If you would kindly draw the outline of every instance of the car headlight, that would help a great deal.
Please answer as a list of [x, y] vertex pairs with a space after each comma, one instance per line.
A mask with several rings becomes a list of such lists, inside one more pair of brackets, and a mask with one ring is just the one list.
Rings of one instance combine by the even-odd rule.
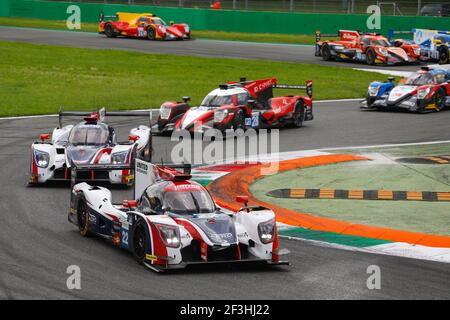
[[384, 48], [379, 48], [379, 50], [380, 54], [384, 56], [388, 56], [388, 51]]
[[377, 96], [378, 92], [380, 87], [378, 86], [371, 86], [368, 88], [368, 92], [369, 96]]
[[188, 25], [185, 25], [184, 30], [185, 28], [185, 33], [189, 33], [190, 31], [190, 29]]
[[163, 104], [160, 108], [160, 115], [161, 119], [165, 120], [169, 119], [171, 112], [171, 108], [164, 105]]
[[226, 110], [219, 110], [215, 111], [214, 116], [214, 122], [219, 123], [223, 121], [226, 117], [228, 114], [228, 110], [224, 109]]
[[337, 45], [333, 47], [335, 48], [333, 49], [338, 50], [344, 50], [344, 46], [340, 45]]
[[179, 228], [178, 226], [174, 226], [162, 224], [160, 224], [154, 223], [157, 228], [161, 239], [166, 246], [174, 248], [178, 248], [179, 247], [181, 242]]
[[49, 164], [49, 161], [50, 157], [48, 153], [43, 151], [35, 150], [34, 151], [34, 156], [35, 162], [37, 166], [43, 168], [47, 168]]
[[128, 151], [121, 151], [123, 152], [118, 152], [111, 155], [111, 163], [114, 164], [122, 164], [126, 163], [128, 155]]
[[430, 87], [426, 87], [428, 88], [419, 88], [417, 94], [417, 98], [419, 99], [423, 99], [428, 95], [430, 91]]
[[414, 48], [413, 51], [415, 55], [420, 55], [420, 48]]
[[166, 27], [161, 25], [160, 27], [160, 31], [163, 33], [167, 32], [166, 31]]
[[273, 242], [274, 238], [275, 230], [275, 219], [271, 219], [271, 220], [264, 222], [260, 223], [258, 226], [258, 232], [260, 239], [262, 243], [267, 244]]

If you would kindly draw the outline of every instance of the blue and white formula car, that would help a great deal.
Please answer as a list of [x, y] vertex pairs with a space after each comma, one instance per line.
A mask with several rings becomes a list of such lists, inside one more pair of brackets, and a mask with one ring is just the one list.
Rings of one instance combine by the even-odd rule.
[[[227, 212], [217, 206], [206, 189], [202, 185], [190, 180], [190, 165], [171, 166], [165, 165], [156, 165], [137, 159], [135, 168], [125, 165], [80, 165], [72, 167], [72, 188], [70, 209], [68, 217], [69, 221], [77, 226], [82, 236], [95, 235], [109, 240], [116, 246], [131, 252], [137, 262], [157, 272], [183, 268], [191, 264], [226, 263], [260, 263], [274, 265], [289, 264], [280, 258], [287, 251], [279, 250], [275, 216], [273, 211], [267, 208], [247, 206], [247, 197], [237, 197], [236, 201], [246, 203], [238, 212]], [[134, 200], [125, 200], [120, 204], [112, 204], [111, 193], [108, 189], [84, 183], [77, 183], [77, 174], [99, 170], [135, 170]], [[183, 168], [184, 172], [176, 170]]]
[[442, 69], [434, 69], [427, 67], [422, 67], [419, 71], [415, 72], [405, 79], [397, 86], [394, 82], [394, 78], [389, 78], [387, 82], [381, 82], [377, 81], [373, 82], [369, 85], [366, 98], [363, 102], [362, 109], [378, 109], [389, 110], [400, 109], [422, 113], [433, 111], [441, 111], [450, 105], [450, 72]]

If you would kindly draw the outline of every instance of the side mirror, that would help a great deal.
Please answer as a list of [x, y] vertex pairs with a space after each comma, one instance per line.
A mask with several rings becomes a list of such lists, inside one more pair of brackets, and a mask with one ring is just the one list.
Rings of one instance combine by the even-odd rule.
[[39, 137], [39, 139], [43, 142], [46, 140], [50, 139], [50, 134], [40, 134]]
[[137, 142], [135, 141], [139, 140], [139, 136], [135, 135], [129, 135], [128, 138], [129, 141]]
[[137, 208], [137, 200], [123, 200], [122, 206], [123, 205], [125, 207], [131, 209], [129, 210]]
[[256, 100], [248, 100], [248, 102], [247, 102], [249, 106], [254, 107], [256, 103]]
[[236, 196], [236, 202], [243, 203], [244, 203], [246, 207], [248, 204], [249, 199], [248, 196]]
[[188, 96], [183, 96], [182, 99], [184, 103], [187, 103], [192, 99]]
[[173, 25], [174, 23], [174, 21], [170, 21], [170, 25]]

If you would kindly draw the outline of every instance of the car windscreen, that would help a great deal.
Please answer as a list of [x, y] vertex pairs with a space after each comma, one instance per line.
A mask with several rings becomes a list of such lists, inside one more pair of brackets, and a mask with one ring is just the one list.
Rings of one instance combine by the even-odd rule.
[[389, 41], [388, 41], [385, 39], [378, 39], [376, 40], [372, 40], [371, 43], [373, 45], [388, 47], [392, 46]]
[[69, 138], [69, 145], [103, 145], [107, 143], [108, 135], [108, 130], [105, 125], [93, 124], [82, 124], [74, 127], [71, 131]]
[[159, 19], [154, 19], [152, 20], [154, 24], [158, 25], [162, 25], [166, 26], [166, 24], [164, 20], [157, 18]]
[[432, 84], [434, 83], [434, 79], [432, 75], [429, 73], [414, 73], [406, 79], [405, 84], [408, 85], [419, 85]]
[[201, 104], [201, 106], [214, 107], [219, 107], [225, 105], [231, 105], [232, 103], [232, 95], [207, 95], [204, 99]]
[[213, 201], [207, 191], [203, 190], [198, 190], [196, 191], [174, 191], [166, 192], [164, 196], [164, 205], [166, 210], [173, 213], [180, 214], [185, 214], [210, 213], [215, 210], [215, 206]]

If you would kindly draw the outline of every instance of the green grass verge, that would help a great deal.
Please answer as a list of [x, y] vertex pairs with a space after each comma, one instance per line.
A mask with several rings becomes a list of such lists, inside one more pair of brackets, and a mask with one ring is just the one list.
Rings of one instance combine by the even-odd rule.
[[[413, 191], [449, 191], [449, 165], [434, 165], [412, 164], [404, 165], [372, 161], [355, 162], [314, 167], [285, 172], [259, 180], [251, 186], [252, 193], [260, 200], [300, 212], [307, 212], [322, 217], [362, 224], [431, 234], [450, 235], [448, 216], [450, 209], [450, 202], [391, 201], [367, 200], [298, 199], [284, 199], [265, 196], [268, 191], [280, 188], [319, 188], [342, 189], [379, 189]], [[437, 154], [447, 154], [449, 145], [441, 145], [440, 153], [436, 150]], [[425, 146], [423, 155], [427, 155], [429, 149]], [[418, 151], [421, 147], [416, 147], [416, 156]]]
[[[0, 108], [0, 116], [27, 115], [54, 113], [61, 107], [68, 109], [92, 109], [105, 106], [111, 109], [130, 109], [152, 107], [159, 107], [163, 101], [178, 99], [186, 95], [191, 96], [193, 104], [198, 104], [207, 93], [221, 83], [238, 79], [243, 76], [254, 79], [270, 77], [276, 77], [283, 83], [303, 84], [308, 79], [314, 79], [314, 96], [316, 100], [363, 97], [370, 81], [380, 78], [378, 74], [353, 70], [347, 68], [256, 60], [190, 57], [140, 53], [127, 51], [84, 49], [10, 42], [0, 42]], [[278, 94], [296, 94], [291, 91], [277, 90]]]
[[[315, 43], [315, 39], [314, 35], [301, 35], [279, 34], [270, 34], [264, 33], [262, 34], [254, 33], [230, 32], [199, 30], [193, 30], [193, 37], [199, 39], [209, 39], [220, 40], [239, 41], [260, 42], [294, 44], [309, 44], [311, 45]], [[0, 25], [3, 26], [19, 27], [38, 28], [63, 30], [67, 30], [66, 23], [65, 21], [35, 19], [7, 17], [0, 17]], [[98, 23], [82, 23], [80, 31], [87, 32], [97, 32], [98, 28]]]

